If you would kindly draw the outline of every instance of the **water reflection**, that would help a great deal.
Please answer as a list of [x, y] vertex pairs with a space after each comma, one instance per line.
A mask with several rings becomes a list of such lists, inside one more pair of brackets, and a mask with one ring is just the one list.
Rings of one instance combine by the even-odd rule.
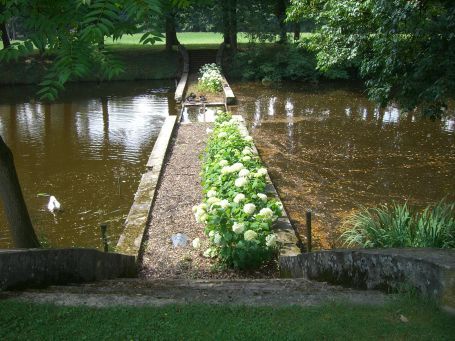
[[[100, 247], [99, 234], [99, 224], [105, 222], [109, 224], [108, 232], [114, 245], [120, 233], [146, 162], [165, 117], [176, 112], [166, 93], [156, 92], [155, 87], [163, 85], [146, 82], [127, 82], [99, 87], [95, 85], [71, 86], [60, 102], [53, 104], [44, 104], [27, 101], [13, 93], [3, 96], [0, 103], [0, 133], [13, 151], [16, 166], [30, 214], [38, 235], [46, 238], [52, 246], [65, 247], [71, 246]], [[55, 217], [46, 210], [47, 194], [55, 195], [62, 204], [65, 211]], [[0, 247], [12, 247], [2, 210], [0, 210]], [[2, 95], [8, 93], [7, 89], [2, 89]], [[6, 97], [11, 100], [5, 105]]]
[[418, 118], [415, 113], [402, 113], [394, 106], [381, 108], [366, 99], [360, 88], [341, 86], [324, 86], [304, 88], [300, 85], [288, 84], [279, 89], [270, 89], [258, 84], [234, 84], [234, 92], [240, 96], [240, 104], [237, 111], [245, 117], [262, 156], [268, 167], [282, 197], [300, 231], [304, 233], [305, 209], [312, 209], [316, 212], [315, 239], [319, 246], [326, 248], [336, 245], [339, 224], [343, 217], [359, 205], [371, 206], [387, 202], [408, 200], [411, 204], [424, 205], [439, 200], [446, 195], [455, 200], [455, 143], [454, 110], [450, 109], [448, 118], [434, 121]]

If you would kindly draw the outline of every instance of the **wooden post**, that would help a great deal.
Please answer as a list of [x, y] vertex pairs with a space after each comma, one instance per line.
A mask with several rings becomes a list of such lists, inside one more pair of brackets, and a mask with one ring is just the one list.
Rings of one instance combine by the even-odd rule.
[[109, 252], [109, 248], [107, 234], [107, 224], [105, 223], [101, 224], [100, 223], [101, 235], [104, 248], [104, 252]]
[[306, 213], [306, 218], [307, 236], [307, 252], [311, 252], [312, 250], [312, 237], [311, 218], [311, 212], [309, 209]]

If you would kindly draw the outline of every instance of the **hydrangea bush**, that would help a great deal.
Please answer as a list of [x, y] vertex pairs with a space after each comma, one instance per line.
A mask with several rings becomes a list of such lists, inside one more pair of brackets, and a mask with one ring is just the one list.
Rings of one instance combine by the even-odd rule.
[[205, 224], [205, 232], [211, 243], [211, 247], [204, 252], [205, 257], [217, 257], [223, 263], [231, 267], [242, 269], [258, 267], [275, 255], [277, 248], [277, 236], [271, 232], [272, 223], [281, 215], [282, 209], [281, 204], [274, 199], [268, 198], [265, 192], [267, 171], [254, 151], [251, 137], [246, 137], [241, 134], [237, 121], [228, 113], [218, 113], [213, 132], [209, 138], [203, 160], [202, 180], [204, 191], [204, 201], [193, 208], [195, 216], [197, 221]]
[[199, 71], [200, 75], [198, 79], [198, 85], [199, 89], [203, 91], [214, 92], [218, 92], [222, 91], [222, 77], [220, 68], [214, 63], [210, 64], [206, 64], [201, 67]]

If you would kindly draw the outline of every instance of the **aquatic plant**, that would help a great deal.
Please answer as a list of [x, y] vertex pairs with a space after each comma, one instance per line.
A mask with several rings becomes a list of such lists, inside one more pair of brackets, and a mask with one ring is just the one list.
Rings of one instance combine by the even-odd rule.
[[389, 206], [385, 204], [375, 208], [370, 208], [362, 207], [356, 212], [350, 215], [343, 223], [344, 232], [342, 233], [341, 238], [348, 247], [357, 246], [368, 248], [375, 247], [420, 247], [455, 248], [455, 202], [447, 202], [443, 199], [435, 205], [426, 207], [423, 211], [412, 209], [405, 203], [401, 204], [394, 203]]
[[210, 64], [206, 64], [201, 67], [199, 71], [200, 75], [198, 79], [198, 88], [202, 91], [214, 92], [218, 92], [222, 91], [222, 77], [220, 68], [214, 63]]
[[263, 166], [253, 146], [251, 137], [244, 136], [239, 128], [238, 122], [230, 114], [218, 113], [214, 129], [209, 138], [203, 159], [202, 174], [202, 181], [205, 195], [202, 203], [193, 208], [196, 220], [205, 224], [205, 232], [211, 243], [211, 247], [204, 252], [204, 257], [217, 257], [222, 264], [241, 269], [258, 267], [274, 255], [277, 247], [277, 239], [271, 230], [272, 223], [281, 215], [281, 204], [275, 200], [267, 197], [265, 193], [267, 171]]

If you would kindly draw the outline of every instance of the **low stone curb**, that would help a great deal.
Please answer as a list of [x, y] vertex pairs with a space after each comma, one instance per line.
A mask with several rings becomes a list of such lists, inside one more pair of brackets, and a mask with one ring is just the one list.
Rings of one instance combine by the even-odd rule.
[[81, 282], [86, 282], [123, 277], [134, 277], [137, 275], [135, 257], [131, 256], [114, 253], [106, 253], [92, 249], [73, 248], [71, 249], [24, 249], [0, 250], [0, 290], [39, 286], [43, 286], [51, 284], [63, 284]]
[[422, 295], [436, 300], [448, 311], [455, 312], [455, 250], [445, 249], [410, 248], [402, 249], [355, 249], [331, 250], [300, 254], [296, 256], [280, 257], [280, 267], [287, 277], [312, 279], [362, 289], [379, 289], [389, 291], [415, 291]]
[[[223, 73], [222, 74], [222, 80], [223, 90], [225, 98], [225, 104], [228, 105], [232, 105], [236, 104], [236, 98], [233, 91], [230, 86], [225, 77]], [[216, 62], [219, 67], [222, 68], [222, 60], [225, 47], [225, 43], [222, 43], [217, 51]]]
[[184, 46], [179, 44], [178, 49], [182, 56], [183, 60], [183, 69], [181, 77], [176, 89], [174, 98], [177, 103], [181, 103], [182, 102], [188, 79], [189, 71], [189, 56], [188, 52]]
[[147, 170], [142, 176], [138, 189], [135, 195], [133, 204], [130, 210], [125, 223], [125, 227], [117, 243], [116, 250], [121, 253], [138, 257], [142, 242], [143, 237], [148, 223], [155, 196], [156, 187], [160, 177], [163, 164], [169, 145], [170, 140], [174, 130], [177, 116], [168, 116], [162, 127], [146, 166]]
[[[293, 257], [301, 254], [301, 242], [297, 236], [295, 230], [290, 221], [287, 212], [283, 206], [283, 215], [275, 221], [272, 227], [277, 236], [278, 243], [280, 244], [279, 256], [280, 262], [282, 257]], [[275, 188], [271, 179], [267, 171], [266, 178], [267, 183], [266, 190], [266, 194], [271, 195], [283, 205]], [[245, 136], [250, 136], [245, 125], [243, 117], [239, 115], [232, 116], [239, 122], [239, 128], [241, 133]], [[284, 268], [280, 268], [280, 274], [282, 277], [287, 275], [288, 271]], [[253, 149], [254, 153], [258, 154], [258, 151], [253, 142]]]

